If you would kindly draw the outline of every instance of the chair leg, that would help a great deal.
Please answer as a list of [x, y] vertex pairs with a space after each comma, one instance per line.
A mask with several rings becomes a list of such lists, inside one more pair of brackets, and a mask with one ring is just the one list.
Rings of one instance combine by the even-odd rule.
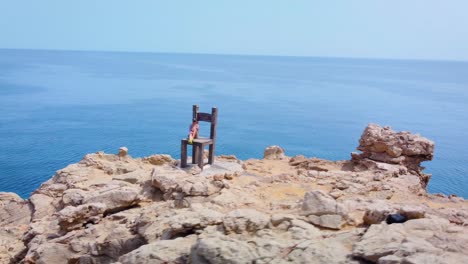
[[214, 144], [210, 144], [209, 149], [209, 154], [208, 163], [212, 165], [214, 161], [214, 156], [215, 146]]
[[197, 155], [198, 152], [197, 151], [198, 146], [194, 143], [192, 145], [192, 164], [196, 164], [198, 162]]
[[181, 168], [185, 168], [187, 165], [187, 144], [186, 142], [182, 140], [181, 145]]
[[203, 170], [204, 160], [203, 154], [204, 150], [204, 144], [201, 144], [201, 145], [197, 147], [198, 152], [197, 155], [198, 161], [198, 165], [201, 169], [202, 170]]

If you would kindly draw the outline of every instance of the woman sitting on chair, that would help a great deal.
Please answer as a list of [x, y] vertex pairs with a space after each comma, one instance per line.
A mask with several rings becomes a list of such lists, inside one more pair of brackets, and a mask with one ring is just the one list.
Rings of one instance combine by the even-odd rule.
[[198, 135], [199, 125], [197, 120], [198, 119], [194, 118], [191, 125], [190, 124], [190, 129], [188, 137], [188, 143], [191, 144], [194, 142], [192, 141], [198, 137]]

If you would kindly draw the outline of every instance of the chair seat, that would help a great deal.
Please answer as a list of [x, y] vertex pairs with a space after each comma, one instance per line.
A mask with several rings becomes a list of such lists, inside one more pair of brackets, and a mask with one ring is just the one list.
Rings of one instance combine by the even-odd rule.
[[[209, 138], [198, 138], [193, 140], [193, 143], [198, 144], [196, 143], [201, 144], [212, 144], [213, 142], [213, 140]], [[187, 141], [188, 143], [188, 139], [183, 139], [183, 141]]]
[[214, 142], [212, 141], [214, 140], [207, 138], [196, 138], [198, 139], [194, 139], [193, 142], [194, 143], [206, 144]]

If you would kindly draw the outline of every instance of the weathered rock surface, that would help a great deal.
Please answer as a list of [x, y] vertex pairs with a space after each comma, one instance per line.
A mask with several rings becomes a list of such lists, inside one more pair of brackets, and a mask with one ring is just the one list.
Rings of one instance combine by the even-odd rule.
[[434, 152], [434, 143], [428, 139], [416, 134], [412, 134], [406, 131], [400, 132], [395, 132], [389, 127], [381, 127], [375, 124], [370, 124], [364, 131], [359, 142], [358, 150], [362, 151], [362, 154], [353, 154], [353, 159], [355, 160], [368, 159], [374, 161], [392, 164], [398, 164], [403, 165], [410, 170], [421, 176], [421, 184], [425, 188], [431, 176], [422, 173], [423, 168], [419, 164], [424, 161], [432, 160]]
[[308, 215], [308, 221], [313, 224], [319, 226], [332, 229], [340, 229], [344, 223], [343, 221], [346, 214], [344, 207], [333, 198], [329, 195], [321, 191], [317, 190], [318, 191], [311, 191], [306, 193], [304, 199], [302, 206], [303, 214]]
[[70, 231], [74, 229], [78, 229], [82, 228], [85, 224], [90, 223], [97, 223], [103, 215], [106, 209], [106, 205], [102, 203], [92, 203], [88, 204], [82, 205], [76, 207], [70, 206], [66, 207], [59, 212], [58, 223], [61, 228], [66, 231]]
[[0, 193], [0, 263], [12, 263], [17, 262], [22, 258], [26, 248], [21, 238], [23, 234], [27, 231], [32, 217], [32, 205], [26, 200], [21, 199], [16, 193]]
[[118, 262], [125, 263], [152, 264], [175, 263], [179, 264], [183, 263], [187, 263], [191, 250], [192, 246], [196, 243], [197, 237], [196, 235], [190, 235], [186, 237], [177, 238], [173, 240], [159, 240], [149, 244], [144, 245], [133, 251], [120, 257]]
[[118, 156], [120, 157], [124, 157], [128, 155], [128, 148], [126, 147], [120, 147], [119, 150]]
[[160, 167], [153, 168], [152, 177], [152, 185], [164, 193], [164, 197], [168, 199], [172, 198], [177, 199], [177, 194], [181, 194], [183, 196], [208, 196], [220, 192], [224, 185], [223, 181], [219, 179], [215, 179], [211, 177], [199, 177], [187, 174], [186, 172], [178, 168]]
[[388, 225], [384, 223], [380, 224], [371, 225], [359, 242], [355, 244], [353, 255], [373, 262], [384, 263], [390, 260], [387, 256], [392, 256], [392, 260], [398, 263], [429, 263], [426, 261], [431, 260], [430, 263], [465, 263], [468, 259], [468, 233], [465, 227], [460, 229], [449, 225], [447, 219], [433, 218], [431, 219], [420, 219], [410, 220], [402, 224], [396, 224]]
[[257, 211], [253, 209], [237, 209], [227, 214], [223, 220], [223, 224], [226, 232], [244, 233], [242, 232], [254, 232], [260, 230], [264, 228], [268, 225], [270, 221], [270, 217], [263, 213]]
[[[286, 157], [283, 149], [277, 146], [266, 148], [264, 159], [240, 161], [233, 156], [217, 157], [215, 163], [201, 171], [196, 165], [186, 169], [177, 168], [177, 161], [167, 154], [134, 159], [127, 154], [113, 155], [101, 152], [86, 155], [79, 163], [70, 165], [59, 171], [25, 200], [12, 193], [0, 193], [0, 263], [287, 263], [468, 263], [468, 202], [460, 197], [428, 194], [425, 189], [425, 176], [419, 163], [431, 159], [433, 154], [433, 143], [419, 136], [370, 125], [363, 134], [359, 148], [363, 154], [353, 154], [352, 161], [330, 161], [302, 156]], [[408, 220], [403, 223], [387, 225], [386, 220], [390, 214], [401, 214]]]
[[279, 160], [284, 159], [286, 158], [284, 149], [278, 146], [270, 146], [266, 148], [264, 152], [264, 159], [273, 160]]

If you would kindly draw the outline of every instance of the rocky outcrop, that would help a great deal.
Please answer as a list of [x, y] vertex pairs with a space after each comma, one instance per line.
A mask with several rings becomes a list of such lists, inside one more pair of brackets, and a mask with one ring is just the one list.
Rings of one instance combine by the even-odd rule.
[[119, 149], [118, 156], [120, 157], [124, 157], [128, 155], [128, 148], [126, 147], [120, 147]]
[[[287, 263], [468, 263], [468, 202], [460, 197], [428, 194], [421, 182], [423, 175], [419, 162], [432, 156], [433, 146], [431, 142], [415, 135], [370, 125], [365, 131], [359, 148], [363, 153], [353, 155], [352, 161], [330, 161], [302, 156], [286, 157], [283, 149], [277, 146], [266, 148], [264, 159], [239, 160], [234, 156], [217, 157], [215, 163], [202, 171], [195, 165], [185, 169], [177, 167], [177, 161], [167, 154], [134, 159], [127, 154], [113, 155], [101, 152], [86, 155], [79, 163], [67, 166], [35, 191], [27, 201], [11, 193], [0, 193], [0, 263]], [[401, 217], [401, 224], [387, 220], [396, 215]]]
[[264, 152], [264, 159], [273, 160], [279, 160], [284, 159], [286, 158], [284, 149], [278, 146], [270, 146], [266, 148]]
[[384, 127], [374, 124], [369, 124], [364, 131], [359, 141], [359, 145], [357, 149], [361, 151], [361, 154], [353, 153], [352, 157], [355, 162], [363, 161], [363, 164], [367, 160], [386, 163], [403, 165], [411, 172], [420, 176], [422, 185], [425, 188], [431, 176], [422, 172], [424, 168], [419, 165], [424, 161], [432, 160], [434, 152], [434, 142], [419, 135], [404, 131], [400, 132], [393, 131], [390, 127]]

